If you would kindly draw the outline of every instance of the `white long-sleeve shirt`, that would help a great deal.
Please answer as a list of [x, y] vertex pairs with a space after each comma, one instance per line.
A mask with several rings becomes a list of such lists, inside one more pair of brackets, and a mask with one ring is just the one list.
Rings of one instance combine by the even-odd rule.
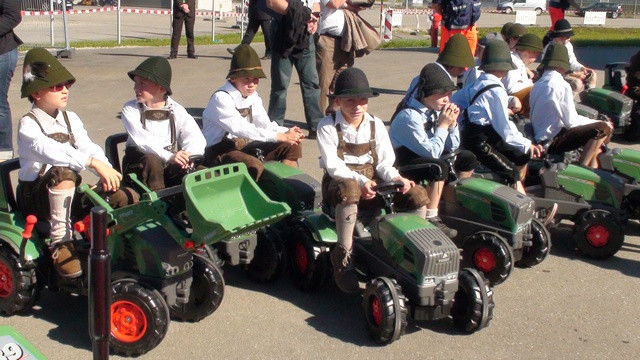
[[[246, 98], [243, 98], [241, 93], [230, 82], [226, 82], [220, 89], [213, 94], [203, 114], [203, 132], [208, 146], [212, 146], [220, 142], [227, 133], [229, 138], [247, 138], [255, 141], [270, 142], [277, 142], [277, 133], [286, 133], [289, 129], [270, 120], [259, 95], [255, 92]], [[249, 117], [243, 117], [237, 109], [245, 109], [251, 107], [253, 123], [249, 122]]]
[[579, 115], [575, 108], [573, 93], [570, 84], [565, 81], [562, 74], [554, 70], [546, 70], [542, 76], [534, 85], [530, 94], [530, 114], [531, 122], [533, 127], [535, 140], [539, 142], [547, 141], [552, 139], [559, 133], [562, 128], [571, 128], [592, 123], [598, 121]]
[[395, 155], [384, 123], [378, 118], [366, 113], [359, 127], [355, 129], [346, 122], [341, 112], [336, 112], [335, 123], [331, 115], [327, 116], [320, 121], [317, 132], [317, 140], [321, 155], [321, 165], [332, 178], [356, 179], [362, 187], [370, 179], [348, 168], [346, 164], [373, 164], [373, 158], [370, 152], [361, 156], [354, 156], [344, 153], [344, 160], [339, 158], [337, 153], [338, 143], [338, 136], [335, 124], [341, 127], [343, 139], [346, 143], [363, 144], [368, 144], [371, 136], [371, 122], [375, 120], [375, 129], [376, 151], [378, 158], [376, 173], [383, 181], [390, 181], [394, 178], [400, 176], [399, 172], [393, 165], [395, 161]]
[[[140, 105], [136, 100], [132, 100], [124, 104], [122, 111], [122, 121], [126, 131], [129, 135], [127, 142], [127, 146], [134, 146], [139, 148], [143, 152], [147, 154], [156, 154], [165, 162], [169, 161], [173, 153], [164, 148], [171, 145], [171, 133], [170, 120], [146, 120], [144, 128], [141, 121], [141, 112]], [[187, 112], [185, 108], [169, 97], [166, 104], [165, 109], [173, 112], [176, 130], [175, 137], [179, 149], [186, 151], [194, 155], [203, 155], [206, 143], [201, 131], [193, 117]]]
[[[19, 180], [32, 181], [36, 180], [40, 171], [44, 166], [46, 171], [53, 166], [67, 167], [78, 172], [86, 169], [86, 165], [90, 157], [96, 158], [106, 164], [110, 164], [104, 153], [104, 150], [90, 139], [82, 121], [75, 112], [66, 111], [74, 138], [76, 149], [69, 143], [60, 143], [46, 135], [32, 118], [26, 116], [22, 118], [19, 123], [17, 139], [18, 153], [20, 160], [20, 169], [18, 173]], [[35, 105], [30, 110], [38, 119], [44, 131], [48, 134], [60, 133], [69, 134], [68, 129], [61, 110], [57, 112], [56, 118], [52, 117]]]
[[509, 71], [507, 75], [502, 80], [503, 83], [509, 95], [512, 95], [526, 88], [533, 86], [533, 81], [529, 77], [526, 65], [522, 60], [517, 52], [511, 52], [511, 58], [512, 62], [516, 65], [517, 69]]
[[[474, 83], [470, 84], [452, 95], [451, 101], [460, 107], [462, 116], [464, 109], [467, 109], [470, 122], [485, 126], [490, 124], [506, 143], [516, 147], [524, 153], [528, 152], [531, 144], [531, 140], [527, 139], [517, 128], [515, 124], [509, 120], [508, 109], [508, 96], [504, 87], [500, 79], [494, 75], [489, 73], [483, 72]], [[477, 92], [491, 84], [495, 84], [500, 85], [482, 93], [473, 104], [469, 104], [471, 100]]]

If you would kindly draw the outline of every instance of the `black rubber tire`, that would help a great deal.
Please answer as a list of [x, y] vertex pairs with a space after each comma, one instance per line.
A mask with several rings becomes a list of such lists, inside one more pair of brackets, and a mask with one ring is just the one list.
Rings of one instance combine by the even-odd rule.
[[329, 252], [323, 251], [316, 243], [310, 230], [303, 224], [295, 224], [292, 228], [287, 246], [287, 250], [289, 262], [289, 272], [294, 286], [304, 291], [313, 291], [323, 286], [327, 280], [331, 269], [329, 257]]
[[619, 16], [620, 15], [616, 12], [614, 12], [611, 14], [611, 18], [614, 19], [618, 18]]
[[540, 220], [533, 218], [531, 224], [532, 246], [523, 247], [522, 258], [516, 262], [516, 266], [522, 268], [526, 268], [534, 266], [542, 262], [549, 255], [551, 248], [551, 237], [549, 232], [542, 222]]
[[[117, 281], [112, 286], [111, 328], [110, 343], [112, 354], [121, 354], [127, 356], [139, 356], [153, 349], [160, 343], [167, 333], [170, 321], [168, 306], [162, 296], [157, 290], [145, 288], [134, 281]], [[120, 319], [126, 311], [118, 311], [124, 303], [136, 309], [146, 320], [147, 325], [132, 339], [126, 340], [120, 335], [127, 331], [120, 325], [124, 322], [129, 325], [132, 323], [130, 318], [124, 320]], [[134, 317], [134, 322], [141, 320]]]
[[246, 267], [249, 277], [254, 281], [261, 283], [271, 283], [278, 279], [286, 267], [286, 253], [283, 242], [277, 231], [271, 227], [267, 227], [259, 230], [257, 234], [257, 245], [255, 250], [253, 259]]
[[218, 255], [218, 250], [214, 248], [210, 245], [203, 245], [202, 247], [196, 248], [196, 253], [204, 257], [208, 260], [212, 262], [217, 267], [221, 274], [224, 274], [223, 267], [225, 263]]
[[406, 298], [403, 294], [400, 286], [395, 280], [382, 277], [378, 277], [369, 281], [363, 294], [363, 300], [362, 305], [367, 329], [372, 337], [377, 343], [384, 344], [389, 344], [398, 339], [405, 333], [408, 311], [406, 307]]
[[541, 15], [543, 10], [541, 8], [537, 8], [535, 9], [536, 15], [536, 16], [540, 16]]
[[[482, 272], [492, 286], [503, 283], [510, 275], [514, 268], [514, 256], [513, 251], [505, 239], [496, 233], [484, 231], [480, 231], [469, 237], [463, 244], [463, 266], [476, 268], [477, 270]], [[482, 269], [482, 264], [478, 264], [475, 258], [479, 251], [489, 251], [495, 257], [495, 265], [489, 270], [488, 268]]]
[[[574, 227], [574, 238], [576, 247], [584, 254], [596, 259], [604, 259], [613, 256], [621, 248], [624, 241], [624, 232], [623, 227], [618, 219], [608, 211], [599, 209], [595, 209], [586, 211], [579, 215]], [[591, 242], [588, 237], [595, 237], [589, 232], [599, 230], [608, 234], [608, 238], [604, 240], [604, 244], [594, 244], [592, 239]]]
[[19, 261], [18, 255], [9, 247], [0, 243], [0, 314], [9, 316], [21, 312], [29, 310], [38, 298], [39, 293], [39, 289], [37, 285], [37, 278], [35, 268], [25, 269]]
[[471, 268], [465, 268], [459, 272], [459, 287], [454, 297], [454, 303], [451, 310], [451, 314], [454, 324], [459, 330], [470, 333], [477, 331], [489, 325], [493, 317], [493, 313], [495, 305], [493, 298], [493, 291], [488, 282], [483, 276], [481, 272]]
[[183, 321], [194, 322], [199, 321], [213, 313], [219, 307], [223, 300], [225, 284], [221, 270], [212, 262], [208, 259], [198, 254], [193, 254], [193, 280], [191, 284], [189, 295], [189, 303], [182, 305], [174, 305], [170, 307], [171, 318]]
[[505, 14], [511, 14], [513, 11], [513, 9], [509, 7], [508, 7], [504, 10]]

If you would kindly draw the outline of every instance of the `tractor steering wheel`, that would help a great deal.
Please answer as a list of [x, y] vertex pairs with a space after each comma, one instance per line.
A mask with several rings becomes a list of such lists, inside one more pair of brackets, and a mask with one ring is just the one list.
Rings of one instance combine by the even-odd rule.
[[393, 181], [383, 182], [379, 183], [373, 188], [377, 193], [379, 195], [384, 197], [390, 194], [402, 192], [401, 191], [404, 186], [404, 183], [398, 179]]

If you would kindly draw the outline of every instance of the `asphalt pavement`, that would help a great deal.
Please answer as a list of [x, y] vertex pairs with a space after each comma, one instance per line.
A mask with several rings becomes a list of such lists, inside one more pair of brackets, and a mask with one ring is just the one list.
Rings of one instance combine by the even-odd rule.
[[[597, 261], [582, 257], [571, 245], [571, 229], [563, 224], [552, 231], [553, 245], [550, 256], [541, 264], [530, 269], [516, 269], [508, 280], [494, 289], [495, 305], [494, 318], [489, 327], [469, 336], [454, 330], [452, 321], [420, 322], [410, 321], [405, 335], [387, 347], [378, 346], [369, 337], [365, 329], [359, 295], [343, 295], [332, 283], [310, 295], [294, 289], [286, 275], [268, 286], [252, 283], [240, 268], [225, 267], [226, 284], [224, 301], [218, 310], [198, 323], [172, 322], [167, 335], [159, 346], [141, 358], [148, 359], [306, 359], [310, 358], [339, 359], [636, 359], [640, 353], [640, 320], [637, 315], [640, 308], [640, 224], [632, 220], [627, 226], [625, 244], [613, 258]], [[123, 104], [133, 98], [133, 83], [126, 74], [148, 56], [167, 56], [168, 48], [77, 49], [72, 59], [61, 60], [78, 80], [71, 90], [68, 109], [77, 112], [84, 121], [91, 137], [101, 145], [110, 134], [124, 131], [118, 115]], [[0, 323], [14, 327], [50, 359], [91, 358], [91, 343], [88, 333], [87, 299], [44, 290], [34, 310], [25, 314], [1, 318]], [[436, 61], [436, 49], [415, 48], [411, 49], [379, 50], [356, 61], [356, 66], [363, 69], [380, 97], [371, 99], [368, 111], [387, 121], [411, 80], [425, 63]], [[183, 56], [172, 61], [174, 98], [196, 115], [201, 113], [212, 93], [224, 83], [230, 61], [225, 44], [196, 47], [199, 58], [194, 61]], [[597, 70], [602, 84], [604, 63], [616, 61], [627, 61], [637, 48], [579, 48], [577, 57]], [[294, 74], [289, 88], [287, 124], [304, 126], [299, 82]], [[300, 168], [320, 181], [317, 143], [313, 140], [304, 140]], [[15, 121], [31, 107], [28, 101], [20, 98], [21, 63], [12, 81], [9, 98]], [[260, 81], [259, 92], [267, 104], [270, 79]], [[615, 145], [640, 150], [639, 144], [617, 143]], [[259, 54], [264, 50], [263, 44], [254, 44]], [[262, 66], [269, 67], [270, 61], [264, 61]]]

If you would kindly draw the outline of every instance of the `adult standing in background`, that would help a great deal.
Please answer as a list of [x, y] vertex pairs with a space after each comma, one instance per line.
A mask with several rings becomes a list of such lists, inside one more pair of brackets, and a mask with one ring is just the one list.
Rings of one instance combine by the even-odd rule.
[[[258, 7], [258, 0], [249, 0], [248, 17], [248, 25], [244, 36], [242, 39], [241, 44], [250, 45], [259, 27], [261, 27], [264, 36], [265, 48], [265, 55], [260, 59], [265, 60], [271, 58], [271, 50], [270, 27], [272, 18], [273, 17]], [[228, 52], [233, 55], [235, 48], [227, 48]]]
[[195, 1], [197, 0], [173, 0], [173, 12], [172, 33], [170, 54], [167, 59], [176, 59], [180, 40], [182, 33], [183, 22], [185, 29], [185, 33], [187, 40], [187, 56], [192, 59], [196, 59], [194, 41], [195, 9], [196, 8]]
[[574, 0], [549, 0], [548, 7], [549, 14], [551, 21], [551, 26], [548, 32], [543, 39], [543, 44], [545, 47], [551, 38], [550, 36], [554, 29], [557, 21], [565, 18], [565, 11], [571, 6], [577, 9], [580, 9], [580, 5]]
[[[318, 23], [318, 17], [314, 15], [308, 5], [299, 0], [267, 0], [263, 3], [273, 12], [271, 32], [273, 42], [272, 47], [271, 76], [272, 83], [268, 111], [269, 119], [283, 126], [286, 107], [287, 88], [290, 82], [292, 68], [295, 66], [300, 81], [305, 117], [309, 132], [308, 138], [315, 138], [317, 125], [324, 116], [319, 104], [320, 93], [318, 75], [315, 64], [315, 46], [313, 36], [317, 29]], [[317, 1], [309, 0], [313, 6], [317, 6], [318, 11]], [[259, 1], [260, 7], [263, 2]]]
[[12, 120], [10, 108], [8, 100], [8, 91], [17, 62], [18, 56], [17, 47], [23, 43], [15, 34], [13, 30], [21, 21], [20, 3], [16, 0], [0, 0], [0, 161], [13, 158]]
[[472, 53], [475, 53], [478, 40], [478, 32], [475, 24], [479, 19], [481, 12], [481, 4], [480, 0], [433, 0], [432, 5], [433, 11], [442, 15], [442, 25], [440, 43], [440, 51], [442, 51], [450, 37], [458, 33], [464, 36], [467, 40]]

